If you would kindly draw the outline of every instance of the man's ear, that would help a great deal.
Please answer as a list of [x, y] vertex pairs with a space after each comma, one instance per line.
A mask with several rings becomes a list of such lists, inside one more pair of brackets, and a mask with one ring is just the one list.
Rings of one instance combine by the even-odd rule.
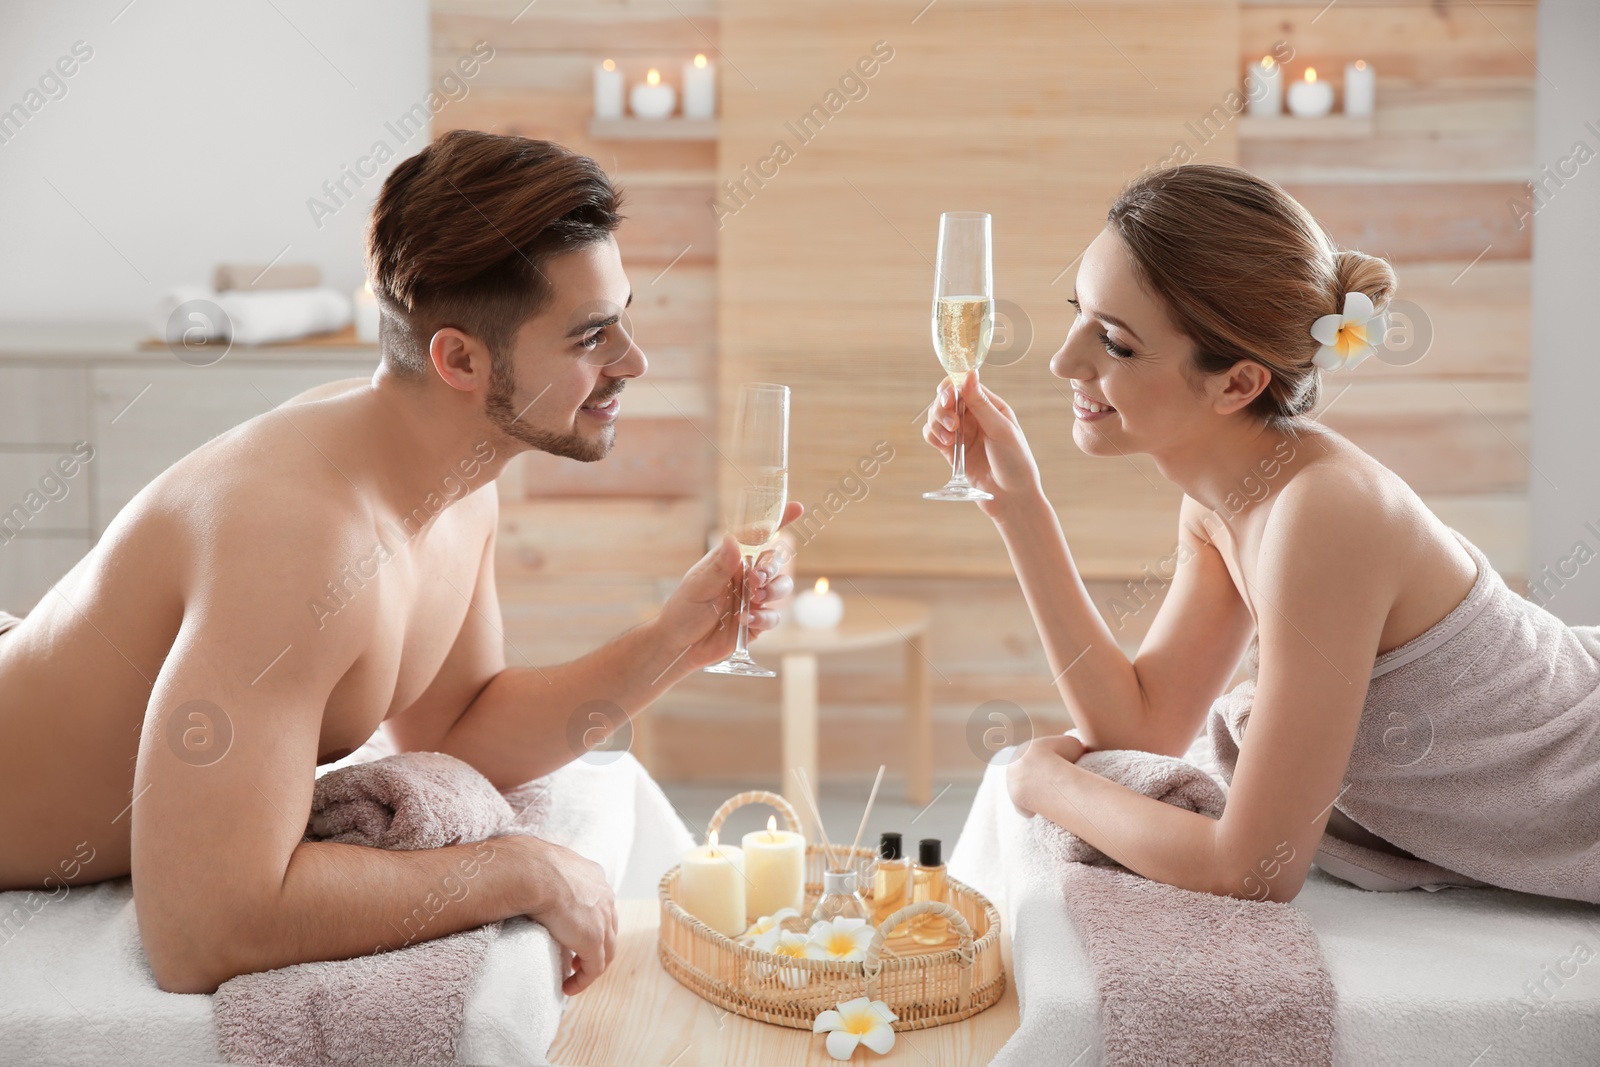
[[445, 327], [435, 332], [430, 340], [429, 353], [431, 363], [438, 376], [453, 388], [465, 392], [488, 388], [492, 357], [481, 340], [452, 327]]

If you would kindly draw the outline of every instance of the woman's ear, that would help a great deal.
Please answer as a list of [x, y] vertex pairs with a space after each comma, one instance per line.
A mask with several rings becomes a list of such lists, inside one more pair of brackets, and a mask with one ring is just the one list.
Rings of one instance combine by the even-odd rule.
[[1233, 366], [1217, 377], [1220, 387], [1214, 398], [1215, 410], [1220, 414], [1229, 415], [1245, 407], [1270, 385], [1271, 373], [1265, 366], [1253, 360], [1242, 359], [1235, 362]]

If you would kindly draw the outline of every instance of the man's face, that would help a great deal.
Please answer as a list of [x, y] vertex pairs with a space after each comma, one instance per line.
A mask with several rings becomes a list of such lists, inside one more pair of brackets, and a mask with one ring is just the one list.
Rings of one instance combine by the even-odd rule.
[[542, 268], [552, 284], [552, 299], [545, 311], [524, 323], [513, 338], [509, 373], [493, 372], [485, 405], [486, 415], [500, 431], [532, 448], [584, 462], [602, 459], [613, 445], [621, 392], [627, 379], [645, 373], [648, 361], [633, 341], [624, 309], [633, 297], [614, 239], [550, 258]]

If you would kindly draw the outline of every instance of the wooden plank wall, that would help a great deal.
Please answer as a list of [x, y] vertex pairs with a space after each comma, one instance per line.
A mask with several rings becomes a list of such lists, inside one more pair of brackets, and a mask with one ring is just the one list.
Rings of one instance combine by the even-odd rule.
[[[1044, 732], [1067, 726], [1029, 616], [986, 521], [917, 496], [945, 475], [911, 422], [939, 376], [926, 341], [927, 286], [938, 210], [977, 205], [996, 213], [996, 294], [1026, 309], [1036, 335], [1028, 356], [985, 377], [1022, 406], [1032, 441], [1054, 470], [1051, 488], [1095, 601], [1131, 654], [1165, 591], [1148, 573], [1173, 547], [1177, 496], [1143, 457], [1105, 465], [1074, 455], [1064, 398], [1035, 387], [1068, 322], [1063, 271], [1091, 237], [1122, 179], [1167, 156], [1185, 121], [1204, 114], [1239, 82], [1244, 65], [1282, 39], [1327, 77], [1360, 55], [1379, 70], [1377, 135], [1369, 141], [1254, 140], [1225, 129], [1200, 158], [1233, 159], [1287, 185], [1344, 244], [1393, 258], [1405, 297], [1427, 312], [1435, 337], [1428, 357], [1406, 368], [1367, 362], [1325, 400], [1326, 420], [1403, 475], [1443, 517], [1480, 543], [1515, 588], [1526, 573], [1528, 242], [1506, 203], [1530, 176], [1535, 12], [1532, 3], [1292, 3], [1201, 6], [924, 3], [857, 5], [543, 0], [534, 5], [435, 0], [434, 54], [440, 70], [482, 38], [497, 49], [467, 98], [442, 113], [450, 124], [553, 138], [599, 159], [628, 190], [631, 218], [618, 238], [636, 291], [635, 321], [652, 370], [631, 388], [615, 454], [597, 466], [530, 456], [504, 479], [500, 580], [510, 663], [550, 662], [578, 655], [637, 620], [669, 590], [715, 523], [713, 457], [717, 382], [769, 376], [796, 386], [794, 497], [815, 504], [880, 437], [893, 441], [897, 458], [800, 553], [800, 574], [846, 576], [862, 593], [918, 596], [933, 607], [936, 784], [981, 773], [963, 738], [969, 715], [989, 699], [1017, 702]], [[697, 676], [657, 703], [643, 756], [664, 779], [778, 780], [777, 682]], [[721, 145], [589, 139], [589, 66], [609, 54], [631, 75], [716, 47], [725, 112]], [[823, 747], [823, 776], [870, 776], [881, 757], [900, 772], [900, 654], [830, 656], [820, 675], [824, 733], [850, 724], [853, 744]], [[808, 145], [784, 130], [882, 39], [894, 56]], [[746, 177], [781, 137], [798, 150], [763, 187]], [[742, 204], [721, 182], [744, 181]], [[706, 201], [725, 205], [721, 231]]]

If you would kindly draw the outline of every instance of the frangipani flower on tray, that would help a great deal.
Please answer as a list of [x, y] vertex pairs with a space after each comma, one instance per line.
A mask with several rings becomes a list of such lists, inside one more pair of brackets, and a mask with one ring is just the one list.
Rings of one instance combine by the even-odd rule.
[[762, 935], [778, 928], [789, 918], [799, 918], [799, 912], [793, 908], [783, 908], [773, 915], [760, 917], [743, 932], [737, 940], [747, 942], [753, 942]]
[[810, 928], [806, 954], [808, 958], [814, 959], [840, 961], [853, 961], [865, 959], [866, 951], [872, 940], [875, 928], [867, 924], [864, 918], [841, 918], [831, 921], [819, 921]]
[[825, 1010], [819, 1014], [813, 1025], [813, 1033], [827, 1033], [826, 1049], [833, 1058], [843, 1060], [850, 1059], [858, 1045], [863, 1045], [880, 1054], [887, 1054], [894, 1046], [895, 1034], [890, 1024], [898, 1018], [883, 1001], [870, 1001], [866, 996], [837, 1004], [837, 1009]]
[[1313, 359], [1314, 364], [1329, 371], [1357, 365], [1383, 345], [1387, 331], [1387, 312], [1376, 312], [1372, 300], [1363, 292], [1346, 292], [1342, 313], [1322, 316], [1313, 323], [1309, 333], [1321, 344]]
[[[754, 942], [755, 947], [763, 951], [796, 959], [807, 958], [808, 938], [802, 935], [774, 927], [756, 938]], [[766, 977], [777, 971], [779, 979], [788, 989], [799, 989], [805, 987], [809, 981], [809, 975], [804, 968], [791, 966], [776, 966], [765, 963], [757, 963], [756, 970], [757, 976]]]

